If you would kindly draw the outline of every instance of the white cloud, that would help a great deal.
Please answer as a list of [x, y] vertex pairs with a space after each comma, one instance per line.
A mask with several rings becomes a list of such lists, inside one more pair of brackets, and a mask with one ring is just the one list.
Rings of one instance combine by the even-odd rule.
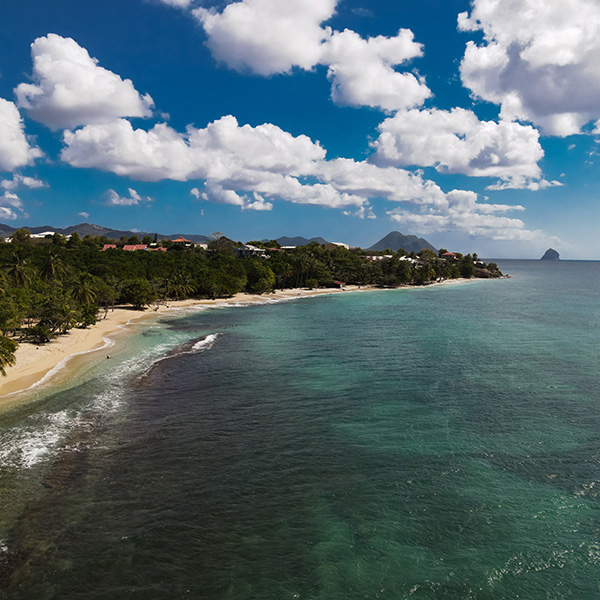
[[165, 124], [158, 124], [149, 131], [134, 129], [128, 121], [118, 120], [108, 124], [87, 126], [74, 132], [67, 131], [63, 134], [66, 146], [60, 157], [73, 166], [97, 168], [142, 180], [155, 181], [167, 178], [182, 181], [211, 178], [221, 180], [253, 171], [293, 174], [303, 174], [310, 170], [313, 161], [324, 158], [325, 152], [321, 146], [303, 135], [295, 137], [272, 124], [267, 124], [254, 127], [246, 125], [240, 127], [234, 117], [226, 116], [201, 129], [189, 127], [186, 134], [180, 134]]
[[14, 174], [12, 180], [4, 180], [0, 182], [0, 185], [3, 189], [12, 191], [23, 187], [31, 189], [37, 189], [47, 187], [46, 183], [36, 178], [25, 176], [18, 174]]
[[37, 148], [30, 145], [24, 132], [24, 127], [21, 116], [15, 104], [0, 97], [0, 171], [12, 171], [17, 168], [27, 165], [42, 156], [42, 152]]
[[172, 6], [176, 8], [188, 8], [192, 4], [192, 0], [158, 0], [161, 2], [167, 5]]
[[191, 12], [201, 23], [208, 37], [207, 45], [215, 59], [238, 71], [248, 71], [265, 76], [289, 72], [294, 68], [309, 70], [320, 64], [328, 68], [328, 77], [332, 83], [332, 99], [341, 105], [378, 107], [387, 111], [419, 106], [432, 94], [422, 79], [411, 73], [399, 73], [394, 68], [422, 54], [422, 47], [414, 41], [411, 30], [401, 29], [395, 37], [376, 36], [365, 39], [353, 31], [334, 32], [328, 27], [322, 26], [334, 13], [338, 0], [244, 0], [227, 5], [222, 12], [201, 8], [196, 9]]
[[53, 130], [76, 127], [80, 125], [104, 123], [111, 121], [118, 117], [149, 117], [152, 113], [153, 100], [149, 95], [141, 96], [135, 89], [130, 79], [124, 80], [114, 73], [99, 66], [98, 61], [90, 56], [87, 51], [70, 38], [65, 38], [55, 34], [50, 34], [35, 40], [31, 46], [33, 65], [33, 83], [22, 83], [15, 89], [19, 107], [26, 109], [31, 117], [45, 124]]
[[208, 181], [205, 187], [205, 192], [200, 193], [196, 187], [192, 191], [193, 195], [207, 201], [211, 201], [223, 204], [230, 204], [238, 206], [243, 210], [269, 211], [273, 209], [273, 204], [265, 201], [264, 197], [254, 191], [251, 197], [245, 194], [240, 195], [236, 191], [222, 188], [218, 183], [212, 181]]
[[319, 62], [323, 50], [322, 43], [329, 35], [329, 30], [320, 26], [333, 15], [338, 0], [244, 0], [230, 4], [221, 12], [200, 8], [191, 12], [199, 20], [208, 36], [207, 44], [215, 59], [238, 71], [250, 70], [262, 76], [288, 72], [295, 66], [309, 70]]
[[0, 218], [7, 220], [15, 220], [21, 216], [27, 216], [23, 210], [23, 204], [20, 198], [15, 194], [13, 192], [7, 191], [0, 198]]
[[395, 37], [376, 36], [365, 39], [353, 31], [334, 32], [327, 42], [320, 62], [328, 66], [328, 77], [332, 83], [332, 97], [335, 102], [341, 105], [378, 107], [390, 111], [420, 106], [432, 94], [423, 80], [410, 73], [398, 73], [394, 67], [414, 58], [422, 55], [422, 46], [414, 41], [412, 31], [402, 28]]
[[88, 219], [90, 215], [86, 212], [79, 212], [78, 215], [79, 216], [83, 217], [84, 219]]
[[507, 187], [540, 186], [541, 172], [538, 163], [545, 155], [539, 141], [539, 132], [532, 127], [505, 121], [480, 121], [473, 112], [460, 108], [449, 111], [432, 109], [403, 111], [385, 120], [378, 128], [380, 135], [373, 145], [377, 149], [373, 159], [377, 164], [400, 166], [414, 165], [435, 167], [437, 171], [444, 173], [460, 173], [472, 176], [499, 177]]
[[465, 31], [483, 31], [484, 43], [478, 46], [472, 40], [468, 43], [461, 65], [462, 82], [478, 97], [500, 105], [502, 117], [507, 120], [521, 119], [528, 120], [541, 127], [546, 134], [564, 136], [580, 132], [583, 125], [600, 117], [600, 64], [597, 58], [600, 52], [600, 4], [595, 0], [473, 0], [471, 14], [461, 13], [458, 20], [459, 28]]
[[521, 206], [497, 205], [478, 202], [477, 194], [471, 191], [455, 190], [446, 194], [446, 206], [428, 207], [422, 207], [417, 211], [400, 208], [394, 209], [388, 212], [390, 218], [410, 230], [423, 234], [434, 232], [458, 232], [474, 237], [482, 237], [494, 240], [536, 242], [557, 242], [557, 238], [551, 238], [539, 230], [527, 230], [522, 220], [497, 215], [515, 210], [520, 211], [525, 209]]
[[109, 189], [106, 194], [107, 200], [105, 205], [112, 206], [132, 206], [137, 205], [143, 202], [151, 202], [153, 198], [147, 197], [141, 197], [137, 191], [128, 187], [129, 197], [120, 196], [115, 190]]
[[[518, 234], [522, 240], [529, 235], [522, 222], [498, 215], [523, 207], [476, 202], [478, 197], [471, 192], [445, 192], [436, 184], [423, 178], [422, 173], [341, 158], [327, 161], [325, 149], [305, 136], [295, 137], [273, 125], [240, 126], [233, 117], [227, 116], [201, 129], [189, 127], [184, 135], [161, 123], [148, 131], [134, 130], [128, 121], [118, 120], [110, 124], [88, 126], [74, 132], [66, 131], [64, 135], [66, 146], [62, 153], [62, 159], [75, 167], [97, 168], [133, 178], [155, 181], [172, 178], [182, 181], [205, 180], [204, 190], [193, 187], [189, 192], [197, 199], [239, 206], [241, 210], [271, 210], [275, 200], [340, 209], [359, 218], [375, 218], [369, 200], [378, 199], [401, 204], [411, 209], [399, 208], [388, 213], [394, 219], [411, 219], [410, 223], [424, 228], [436, 222], [443, 229], [460, 227], [496, 239], [512, 239]], [[134, 190], [130, 190], [130, 198], [123, 198], [111, 190], [112, 203], [132, 205], [139, 201]]]

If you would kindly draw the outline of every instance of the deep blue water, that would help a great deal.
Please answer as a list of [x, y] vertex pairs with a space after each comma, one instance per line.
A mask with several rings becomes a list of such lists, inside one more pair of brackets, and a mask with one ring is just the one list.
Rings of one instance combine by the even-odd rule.
[[600, 596], [600, 262], [498, 261], [513, 278], [437, 287], [337, 295], [255, 306], [198, 311], [140, 328], [111, 355], [57, 391], [39, 391], [33, 404], [2, 417], [0, 435], [0, 597], [20, 599], [168, 599], [183, 598], [253, 600], [463, 599], [554, 599], [597, 600]]

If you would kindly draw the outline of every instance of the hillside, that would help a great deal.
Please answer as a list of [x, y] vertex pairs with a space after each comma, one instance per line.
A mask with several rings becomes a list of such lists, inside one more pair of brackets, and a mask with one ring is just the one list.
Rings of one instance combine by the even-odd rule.
[[[118, 239], [123, 236], [130, 237], [137, 235], [140, 239], [147, 235], [154, 237], [155, 232], [148, 232], [124, 230], [117, 230], [89, 223], [82, 223], [65, 228], [61, 228], [48, 225], [32, 227], [25, 227], [33, 234], [42, 233], [48, 231], [52, 231], [67, 236], [76, 233], [81, 237], [88, 235], [97, 236], [104, 236], [110, 239]], [[203, 243], [209, 240], [207, 236], [195, 234], [165, 234], [157, 233], [158, 239], [184, 237], [192, 241], [199, 243]], [[0, 224], [0, 237], [8, 237], [18, 229], [5, 224]]]
[[395, 252], [402, 249], [408, 252], [418, 252], [425, 248], [437, 252], [436, 248], [426, 240], [413, 235], [405, 235], [397, 231], [392, 231], [383, 238], [365, 250], [372, 251], [382, 251], [388, 248]]

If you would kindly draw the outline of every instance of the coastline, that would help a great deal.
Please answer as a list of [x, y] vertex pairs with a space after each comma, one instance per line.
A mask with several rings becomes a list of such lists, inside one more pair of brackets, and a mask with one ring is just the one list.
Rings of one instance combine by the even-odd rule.
[[[89, 354], [95, 356], [97, 352], [111, 347], [118, 343], [114, 338], [121, 332], [131, 331], [130, 326], [145, 320], [171, 315], [176, 316], [182, 309], [201, 306], [235, 306], [274, 301], [280, 301], [338, 293], [362, 291], [383, 290], [372, 286], [347, 286], [343, 289], [335, 288], [277, 290], [273, 293], [260, 295], [243, 293], [238, 293], [231, 298], [171, 301], [156, 308], [149, 308], [144, 311], [137, 311], [130, 308], [119, 307], [109, 310], [106, 317], [98, 321], [95, 325], [85, 329], [74, 329], [44, 345], [37, 346], [33, 344], [21, 343], [15, 354], [17, 364], [6, 368], [7, 375], [0, 378], [0, 409], [22, 400], [25, 394], [42, 385], [54, 383], [69, 374], [73, 359]], [[424, 287], [456, 284], [471, 281], [473, 279], [453, 279], [429, 285]], [[408, 289], [414, 286], [401, 286]]]
[[0, 408], [7, 406], [18, 399], [22, 399], [22, 395], [33, 389], [50, 382], [68, 373], [67, 368], [75, 357], [95, 353], [113, 346], [117, 341], [113, 338], [121, 332], [130, 330], [129, 326], [143, 321], [176, 314], [182, 309], [199, 306], [220, 306], [261, 303], [358, 290], [357, 286], [347, 286], [345, 290], [334, 288], [310, 290], [304, 289], [278, 290], [270, 294], [259, 295], [240, 293], [228, 298], [212, 300], [207, 299], [197, 300], [192, 299], [177, 301], [170, 301], [156, 308], [148, 308], [144, 311], [137, 311], [129, 308], [117, 307], [108, 311], [106, 318], [102, 318], [94, 325], [85, 329], [73, 329], [46, 344], [38, 346], [28, 343], [21, 343], [15, 354], [16, 364], [6, 368], [7, 375], [0, 378]]

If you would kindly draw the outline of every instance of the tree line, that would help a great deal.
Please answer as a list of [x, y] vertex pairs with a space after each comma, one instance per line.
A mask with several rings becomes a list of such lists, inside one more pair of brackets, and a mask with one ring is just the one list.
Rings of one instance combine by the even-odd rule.
[[[423, 285], [440, 280], [461, 277], [489, 277], [502, 275], [495, 264], [484, 265], [476, 256], [458, 254], [450, 259], [440, 257], [445, 251], [422, 250], [418, 255], [388, 250], [378, 253], [366, 253], [360, 249], [339, 247], [329, 250], [315, 242], [290, 250], [282, 250], [276, 241], [249, 243], [265, 249], [267, 257], [239, 258], [235, 250], [242, 245], [218, 233], [211, 237], [208, 248], [191, 248], [165, 240], [157, 243], [166, 248], [167, 252], [122, 251], [123, 244], [140, 242], [132, 238], [115, 241], [100, 236], [70, 237], [55, 234], [44, 239], [32, 239], [27, 229], [18, 229], [6, 243], [0, 243], [0, 373], [13, 362], [17, 342], [45, 343], [57, 335], [67, 333], [71, 328], [92, 326], [116, 305], [128, 305], [139, 310], [173, 300], [229, 297], [239, 292], [262, 294], [276, 289], [329, 287], [344, 284], [392, 287], [406, 284]], [[115, 242], [120, 248], [101, 251], [104, 245]]]

